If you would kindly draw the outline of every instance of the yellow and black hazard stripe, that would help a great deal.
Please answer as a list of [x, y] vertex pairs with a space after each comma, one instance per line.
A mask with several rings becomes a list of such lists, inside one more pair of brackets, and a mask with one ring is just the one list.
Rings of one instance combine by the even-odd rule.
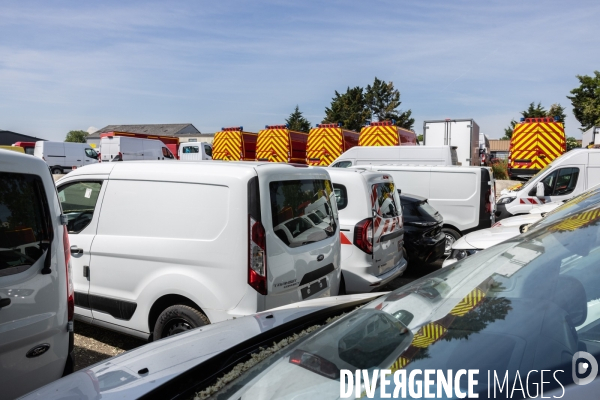
[[600, 216], [600, 207], [586, 212], [581, 213], [571, 217], [567, 218], [561, 222], [549, 228], [550, 231], [573, 231], [580, 228], [587, 226], [595, 222]]
[[395, 146], [399, 145], [399, 134], [396, 126], [392, 125], [375, 126], [371, 125], [362, 127], [359, 138], [359, 146]]
[[241, 159], [243, 150], [242, 147], [242, 135], [241, 131], [220, 131], [215, 134], [213, 145], [212, 159], [215, 160], [234, 161], [238, 161]]
[[485, 297], [485, 293], [481, 289], [477, 288], [472, 291], [466, 296], [451, 310], [450, 314], [456, 316], [463, 316], [467, 313], [474, 309], [483, 299]]
[[514, 169], [542, 169], [566, 151], [566, 142], [563, 123], [557, 122], [550, 122], [549, 119], [540, 119], [541, 121], [531, 122], [527, 121], [516, 125], [511, 139], [510, 152], [510, 163], [509, 168]]
[[435, 342], [439, 339], [447, 332], [447, 328], [444, 327], [436, 322], [432, 322], [420, 328], [418, 332], [414, 336], [411, 345], [417, 347], [421, 348], [425, 348]]
[[290, 144], [289, 133], [287, 129], [274, 128], [270, 128], [259, 131], [258, 135], [256, 157], [257, 161], [282, 162], [288, 162], [290, 155]]
[[333, 127], [320, 127], [311, 129], [308, 136], [307, 149], [307, 164], [318, 166], [328, 166], [337, 158], [342, 154], [343, 142], [342, 132], [341, 128]]

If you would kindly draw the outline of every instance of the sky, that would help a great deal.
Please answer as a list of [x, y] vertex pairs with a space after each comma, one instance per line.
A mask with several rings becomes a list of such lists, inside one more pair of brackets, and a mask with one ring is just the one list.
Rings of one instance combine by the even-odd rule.
[[335, 91], [344, 92], [348, 86], [368, 86], [376, 78], [392, 81], [401, 94], [401, 110], [412, 109], [417, 135], [423, 132], [423, 121], [450, 118], [473, 118], [490, 138], [500, 138], [511, 120], [532, 102], [540, 102], [547, 108], [555, 102], [567, 107], [566, 134], [581, 139], [580, 125], [573, 115], [568, 93], [580, 84], [575, 75], [590, 75], [600, 68], [600, 1], [399, 1], [204, 1], [50, 1], [4, 2], [0, 8], [0, 128], [52, 140], [63, 140], [69, 130], [95, 130], [111, 124], [191, 123], [203, 133], [212, 133], [224, 126], [244, 126], [245, 130], [257, 132], [265, 125], [282, 124], [297, 104], [311, 124], [320, 123]]

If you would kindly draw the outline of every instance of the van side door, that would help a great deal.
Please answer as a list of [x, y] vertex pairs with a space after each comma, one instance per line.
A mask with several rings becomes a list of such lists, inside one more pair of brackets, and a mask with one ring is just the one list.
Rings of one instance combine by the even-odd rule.
[[62, 206], [63, 212], [68, 218], [67, 229], [69, 235], [71, 259], [72, 277], [75, 294], [75, 313], [79, 316], [91, 318], [92, 316], [89, 301], [91, 246], [96, 233], [97, 222], [99, 214], [104, 183], [103, 179], [92, 179], [88, 180], [78, 180], [65, 183], [58, 187], [58, 196]]
[[388, 271], [398, 264], [402, 255], [403, 239], [404, 232], [402, 228], [401, 210], [397, 192], [394, 183], [390, 182], [374, 183], [371, 188], [371, 201], [373, 216], [373, 265], [377, 270], [373, 272], [377, 275], [381, 275]]

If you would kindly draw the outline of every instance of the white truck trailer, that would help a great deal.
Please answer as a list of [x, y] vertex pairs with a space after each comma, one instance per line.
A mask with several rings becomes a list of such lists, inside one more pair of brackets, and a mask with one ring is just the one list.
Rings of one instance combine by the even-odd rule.
[[594, 147], [600, 144], [600, 126], [595, 126], [585, 131], [582, 135], [582, 147], [585, 148]]
[[473, 119], [447, 119], [441, 120], [424, 121], [423, 130], [423, 146], [451, 146], [456, 147], [459, 165], [468, 166], [480, 166], [479, 149], [479, 127]]

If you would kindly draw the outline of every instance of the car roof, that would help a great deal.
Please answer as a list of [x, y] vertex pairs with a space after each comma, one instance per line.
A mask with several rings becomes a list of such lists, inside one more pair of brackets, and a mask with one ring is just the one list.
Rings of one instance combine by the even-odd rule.
[[42, 159], [31, 155], [9, 150], [0, 149], [0, 171], [9, 172], [34, 174], [35, 175], [44, 175], [49, 174], [48, 166]]
[[421, 203], [422, 202], [427, 201], [427, 198], [420, 196], [412, 194], [406, 193], [402, 193], [400, 194], [401, 200], [403, 203], [404, 201], [411, 202], [417, 202]]

